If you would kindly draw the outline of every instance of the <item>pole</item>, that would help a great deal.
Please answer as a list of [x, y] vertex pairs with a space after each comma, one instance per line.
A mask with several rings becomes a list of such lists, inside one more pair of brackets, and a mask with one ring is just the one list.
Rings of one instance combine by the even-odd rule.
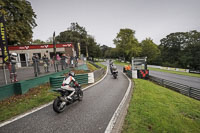
[[5, 67], [5, 63], [3, 63], [3, 72], [6, 85], [8, 84], [6, 72]]
[[56, 47], [55, 36], [55, 32], [54, 30], [53, 37], [53, 50], [55, 57], [56, 55]]
[[55, 32], [54, 30], [53, 37], [53, 47], [54, 57], [53, 55], [54, 66], [55, 72], [58, 72], [58, 65], [57, 67], [58, 63], [57, 65], [56, 51], [56, 47], [55, 36]]

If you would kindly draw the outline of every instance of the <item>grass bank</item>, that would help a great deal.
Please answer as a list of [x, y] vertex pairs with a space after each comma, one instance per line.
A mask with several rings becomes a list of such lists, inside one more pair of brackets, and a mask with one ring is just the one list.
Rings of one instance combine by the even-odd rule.
[[126, 65], [131, 65], [129, 63], [125, 63], [117, 61], [114, 61], [114, 65], [115, 64], [123, 66]]
[[11, 97], [2, 101], [0, 101], [0, 122], [1, 122], [8, 119], [12, 117], [23, 113], [34, 108], [49, 102], [56, 98], [56, 93], [49, 92], [50, 88], [49, 84], [45, 84], [38, 87], [30, 89], [27, 93], [22, 95], [14, 96]]
[[[156, 71], [164, 72], [169, 73], [181, 75], [187, 76], [196, 77], [200, 78], [200, 74], [198, 74], [183, 72], [173, 71], [160, 69], [158, 68], [154, 68], [148, 67], [149, 70]], [[123, 65], [128, 65], [128, 63], [118, 62], [120, 61], [116, 61], [113, 63], [120, 65], [125, 66]]]
[[200, 133], [200, 101], [195, 100], [165, 88], [148, 81], [140, 79], [134, 79], [135, 85], [134, 89], [133, 96], [130, 103], [123, 128], [123, 133], [146, 133], [150, 132], [157, 133], [163, 132], [176, 133]]
[[108, 67], [102, 64], [100, 63], [102, 62], [95, 62], [95, 64], [96, 64], [102, 68], [104, 68], [106, 71], [107, 68]]
[[91, 63], [87, 62], [88, 69], [91, 71], [94, 71], [99, 69], [97, 68], [93, 65]]

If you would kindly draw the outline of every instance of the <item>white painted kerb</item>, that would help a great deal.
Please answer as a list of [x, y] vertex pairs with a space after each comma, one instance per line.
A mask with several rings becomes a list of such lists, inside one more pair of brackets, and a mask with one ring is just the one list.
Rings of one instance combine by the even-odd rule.
[[128, 79], [129, 81], [129, 85], [127, 90], [123, 98], [118, 107], [114, 113], [106, 129], [104, 133], [111, 133], [112, 129], [113, 129], [114, 125], [115, 124], [118, 117], [121, 111], [124, 104], [127, 99], [131, 89], [132, 83], [130, 79], [124, 74]]

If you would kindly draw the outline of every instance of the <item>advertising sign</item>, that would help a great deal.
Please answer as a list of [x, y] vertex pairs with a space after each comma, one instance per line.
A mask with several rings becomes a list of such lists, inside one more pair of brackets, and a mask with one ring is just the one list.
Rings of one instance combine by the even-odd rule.
[[9, 61], [9, 54], [7, 41], [6, 30], [5, 25], [4, 18], [2, 15], [0, 18], [0, 42], [2, 55], [3, 61], [3, 63], [5, 63]]

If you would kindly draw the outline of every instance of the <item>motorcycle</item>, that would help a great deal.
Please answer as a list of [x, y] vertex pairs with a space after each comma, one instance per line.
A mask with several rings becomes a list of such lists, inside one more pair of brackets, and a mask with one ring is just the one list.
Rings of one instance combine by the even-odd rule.
[[117, 68], [118, 67], [114, 66], [112, 68], [112, 74], [115, 80], [117, 78], [118, 74]]
[[[64, 111], [67, 105], [68, 105], [78, 100], [78, 101], [82, 101], [83, 95], [83, 90], [82, 92], [81, 87], [77, 82], [76, 85], [72, 86], [75, 88], [75, 92], [71, 97], [71, 99], [66, 98], [72, 93], [72, 91], [62, 88], [64, 87], [58, 88], [54, 90], [52, 90], [61, 94], [61, 96], [59, 96], [54, 100], [53, 105], [53, 110], [58, 113], [60, 113]], [[63, 83], [62, 86], [70, 86], [68, 85]]]

